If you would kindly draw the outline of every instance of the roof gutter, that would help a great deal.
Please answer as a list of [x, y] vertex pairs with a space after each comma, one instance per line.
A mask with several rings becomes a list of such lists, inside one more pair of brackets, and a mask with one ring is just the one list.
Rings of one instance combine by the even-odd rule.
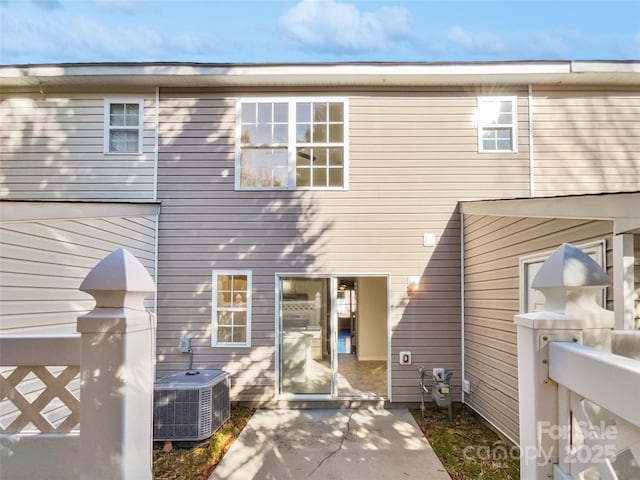
[[32, 86], [41, 83], [52, 86], [97, 85], [179, 86], [370, 86], [462, 85], [490, 83], [507, 85], [511, 84], [604, 83], [637, 84], [640, 73], [640, 62], [599, 62], [542, 61], [538, 62], [422, 63], [346, 63], [324, 64], [209, 64], [187, 63], [130, 63], [22, 65], [0, 67], [0, 86]]

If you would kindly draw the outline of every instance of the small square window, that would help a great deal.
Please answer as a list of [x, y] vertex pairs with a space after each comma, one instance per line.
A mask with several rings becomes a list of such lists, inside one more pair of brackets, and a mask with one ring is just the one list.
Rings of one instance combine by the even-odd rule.
[[104, 153], [111, 154], [142, 154], [143, 144], [143, 100], [139, 99], [106, 99], [104, 106]]
[[516, 111], [517, 97], [479, 97], [477, 105], [478, 149], [479, 152], [517, 152], [517, 118]]

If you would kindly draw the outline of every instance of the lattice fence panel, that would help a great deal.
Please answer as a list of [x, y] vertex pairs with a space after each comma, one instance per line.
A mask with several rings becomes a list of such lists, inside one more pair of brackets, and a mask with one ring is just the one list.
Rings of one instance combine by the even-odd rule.
[[36, 366], [21, 366], [10, 368], [4, 367], [0, 377], [0, 433], [10, 434], [31, 433], [67, 433], [79, 430], [79, 411], [80, 407], [79, 392], [79, 365], [58, 367]]

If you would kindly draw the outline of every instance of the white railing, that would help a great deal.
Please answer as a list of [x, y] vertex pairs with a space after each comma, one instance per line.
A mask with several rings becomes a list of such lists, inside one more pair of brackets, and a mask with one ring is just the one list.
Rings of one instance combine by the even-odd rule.
[[95, 309], [77, 319], [78, 335], [37, 337], [33, 336], [0, 336], [0, 478], [15, 479], [151, 479], [154, 332], [155, 318], [144, 309], [143, 298], [156, 289], [152, 279], [141, 264], [128, 251], [120, 249], [103, 259], [86, 277], [80, 288], [96, 299]]
[[[600, 308], [595, 301], [596, 294], [609, 283], [606, 273], [583, 252], [565, 243], [541, 267], [531, 286], [545, 293], [544, 311], [516, 315], [518, 346], [518, 383], [519, 389], [521, 478], [527, 480], [570, 479], [585, 480], [638, 480], [640, 474], [640, 335], [613, 332], [614, 320], [613, 312]], [[624, 356], [612, 353], [612, 348], [620, 351]]]
[[[573, 343], [553, 342], [549, 346], [549, 378], [558, 384], [558, 416], [559, 460], [556, 470], [556, 476], [572, 478], [600, 478], [610, 480], [621, 478], [638, 478], [640, 459], [640, 409], [637, 404], [640, 397], [640, 361], [634, 360]], [[627, 456], [625, 464], [617, 465], [616, 460]]]

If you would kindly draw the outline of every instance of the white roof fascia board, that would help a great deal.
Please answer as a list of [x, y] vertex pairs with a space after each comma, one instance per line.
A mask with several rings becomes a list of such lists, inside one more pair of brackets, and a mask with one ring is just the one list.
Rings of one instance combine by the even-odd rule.
[[574, 73], [588, 73], [595, 72], [618, 73], [640, 73], [640, 62], [636, 61], [622, 61], [618, 62], [610, 61], [573, 61], [571, 64], [571, 71]]
[[155, 216], [160, 211], [160, 204], [156, 202], [136, 203], [114, 202], [77, 202], [55, 201], [48, 202], [34, 201], [1, 201], [0, 206], [0, 223], [10, 223], [53, 220], [62, 220], [84, 218], [96, 218], [146, 216]]
[[171, 64], [160, 63], [39, 65], [10, 66], [0, 67], [0, 85], [7, 86], [121, 85], [196, 86], [365, 86], [454, 85], [491, 83], [510, 84], [570, 84], [593, 83], [639, 84], [640, 62], [550, 62], [447, 63], [419, 64], [390, 63], [354, 64], [186, 64], [181, 63]]
[[545, 218], [589, 219], [598, 220], [620, 220], [627, 219], [631, 221], [636, 221], [640, 219], [640, 192], [632, 192], [628, 193], [621, 193], [530, 198], [516, 199], [476, 201], [460, 201], [460, 211], [466, 215], [504, 216]]
[[569, 73], [571, 69], [568, 62], [548, 63], [442, 64], [310, 64], [280, 65], [276, 64], [230, 65], [150, 64], [132, 64], [114, 65], [110, 64], [72, 65], [34, 65], [2, 67], [2, 77], [13, 78], [28, 76], [43, 77], [72, 76], [110, 76], [119, 75], [170, 76], [258, 76], [264, 77], [275, 76], [281, 77], [302, 75], [310, 78], [320, 75], [336, 75], [347, 76], [358, 75], [374, 76], [378, 75], [393, 76], [420, 75], [459, 75], [463, 74], [484, 75]]

